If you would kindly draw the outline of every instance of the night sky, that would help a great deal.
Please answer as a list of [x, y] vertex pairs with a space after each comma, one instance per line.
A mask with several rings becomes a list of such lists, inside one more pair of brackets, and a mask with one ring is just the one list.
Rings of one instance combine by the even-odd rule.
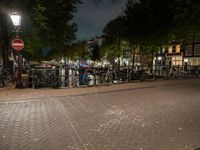
[[93, 37], [102, 35], [102, 31], [105, 25], [110, 21], [122, 13], [123, 9], [125, 8], [126, 0], [82, 0], [83, 3], [78, 5], [78, 11], [75, 15], [74, 21], [76, 22], [78, 26], [77, 39], [81, 40], [85, 39], [89, 39]]

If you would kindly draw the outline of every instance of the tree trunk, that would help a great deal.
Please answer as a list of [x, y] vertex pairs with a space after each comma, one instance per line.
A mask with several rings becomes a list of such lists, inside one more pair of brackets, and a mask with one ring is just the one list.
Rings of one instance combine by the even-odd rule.
[[132, 55], [132, 66], [134, 69], [135, 63], [135, 48], [133, 48]]
[[9, 58], [8, 60], [9, 52], [9, 42], [8, 31], [7, 27], [8, 29], [8, 24], [7, 19], [8, 21], [7, 15], [1, 11], [0, 12], [0, 21], [1, 19], [0, 26], [0, 49], [2, 52], [3, 68], [8, 68], [9, 66]]

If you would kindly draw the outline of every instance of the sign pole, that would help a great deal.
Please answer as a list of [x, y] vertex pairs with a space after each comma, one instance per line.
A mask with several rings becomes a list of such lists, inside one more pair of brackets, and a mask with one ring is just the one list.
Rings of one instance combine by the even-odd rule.
[[22, 56], [20, 55], [20, 51], [24, 48], [24, 44], [23, 40], [19, 39], [19, 36], [16, 36], [16, 40], [15, 38], [12, 42], [12, 44], [13, 50], [14, 48], [17, 53], [17, 57], [18, 55], [17, 59], [17, 63], [16, 78], [17, 78], [16, 85], [15, 87], [17, 88], [21, 88], [22, 86], [22, 80], [21, 82], [22, 78], [22, 67], [21, 69], [22, 65]]

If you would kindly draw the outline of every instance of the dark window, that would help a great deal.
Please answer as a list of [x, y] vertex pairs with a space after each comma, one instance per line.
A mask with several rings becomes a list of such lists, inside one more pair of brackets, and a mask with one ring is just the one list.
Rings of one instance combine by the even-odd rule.
[[123, 53], [123, 58], [130, 58], [131, 56], [131, 51], [129, 50], [124, 50]]
[[176, 53], [176, 47], [175, 44], [172, 48], [172, 53]]
[[195, 40], [194, 38], [195, 42], [199, 42], [200, 40], [200, 34], [198, 33], [195, 34]]
[[194, 47], [194, 54], [196, 55], [200, 55], [200, 44], [196, 45]]
[[186, 46], [185, 47], [185, 56], [192, 56], [193, 52], [192, 49], [192, 45], [188, 45]]

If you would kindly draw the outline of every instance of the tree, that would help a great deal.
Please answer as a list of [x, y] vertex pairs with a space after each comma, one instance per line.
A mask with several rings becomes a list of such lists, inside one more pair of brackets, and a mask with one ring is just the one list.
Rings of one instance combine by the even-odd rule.
[[104, 29], [104, 33], [106, 36], [106, 43], [111, 45], [116, 41], [120, 41], [121, 39], [125, 39], [129, 41], [132, 47], [139, 47], [143, 53], [152, 53], [157, 50], [160, 46], [165, 45], [173, 38], [184, 39], [188, 33], [199, 31], [200, 25], [200, 19], [199, 21], [200, 13], [200, 2], [197, 0], [173, 0], [169, 2], [168, 0], [128, 0], [125, 11], [124, 11], [123, 15], [116, 18], [111, 21], [106, 25]]
[[174, 17], [174, 21], [176, 26], [175, 27], [173, 30], [173, 36], [179, 39], [185, 39], [187, 36], [192, 34], [193, 35], [196, 33], [194, 32], [199, 32], [200, 26], [200, 19], [199, 21], [200, 13], [200, 1], [196, 0], [183, 0], [181, 4], [180, 2], [177, 6], [176, 13]]
[[28, 58], [36, 61], [40, 61], [45, 59], [47, 58], [46, 55], [43, 55], [43, 49], [47, 47], [44, 43], [46, 42], [43, 42], [43, 38], [42, 40], [38, 35], [37, 37], [37, 32], [33, 30], [29, 33], [25, 33], [25, 37], [24, 35], [23, 38], [26, 43], [25, 47], [26, 49], [25, 48], [26, 53], [30, 54], [29, 55]]
[[198, 31], [200, 26], [200, 22], [198, 18], [200, 17], [200, 2], [196, 0], [173, 0], [169, 2], [168, 0], [138, 0], [140, 1], [129, 0], [126, 7], [125, 11], [126, 25], [125, 25], [128, 29], [126, 34], [129, 39], [137, 43], [143, 44], [143, 41], [149, 41], [149, 44], [157, 45], [161, 45], [168, 42], [172, 37], [183, 38], [187, 32]]
[[[104, 28], [103, 32], [105, 36], [105, 40], [104, 40], [102, 48], [104, 52], [107, 56], [107, 59], [114, 63], [114, 59], [117, 57], [118, 58], [121, 56], [122, 52], [121, 46], [121, 42], [123, 39], [124, 30], [123, 26], [124, 18], [122, 16], [118, 16], [118, 17], [108, 23]], [[120, 63], [121, 62], [118, 62], [118, 66]]]
[[8, 59], [9, 47], [9, 34], [8, 30], [9, 26], [9, 19], [7, 17], [7, 9], [4, 5], [0, 4], [0, 49], [2, 53], [3, 64], [3, 68], [5, 68], [9, 67]]
[[87, 59], [88, 59], [90, 58], [90, 54], [89, 53], [86, 49], [87, 45], [87, 42], [85, 41], [78, 41], [74, 43], [73, 43], [69, 46], [64, 48], [64, 50], [58, 51], [51, 51], [49, 55], [48, 54], [49, 58], [50, 59], [57, 58], [61, 58], [57, 56], [61, 55], [60, 56], [62, 55], [62, 57], [67, 57], [71, 59], [72, 60]]
[[[3, 53], [6, 53], [8, 51], [9, 43], [9, 35], [7, 27], [8, 24], [12, 24], [10, 22], [8, 23], [9, 18], [7, 12], [2, 10], [7, 9], [7, 11], [16, 10], [21, 10], [23, 17], [24, 21], [22, 25], [24, 33], [23, 35], [26, 40], [25, 42], [26, 46], [26, 50], [34, 56], [35, 56], [40, 52], [42, 48], [46, 47], [50, 47], [54, 50], [58, 50], [60, 51], [64, 49], [63, 47], [67, 47], [75, 39], [76, 25], [72, 22], [73, 14], [76, 10], [76, 4], [81, 2], [78, 0], [61, 0], [57, 1], [53, 0], [36, 0], [38, 1], [32, 0], [6, 0], [0, 8], [0, 15], [1, 19], [0, 26], [0, 31], [1, 43], [4, 43], [0, 49], [3, 49]], [[3, 56], [3, 60], [4, 59], [8, 56]], [[6, 61], [5, 59], [4, 64]], [[4, 54], [7, 55], [9, 54]]]
[[140, 45], [145, 41], [145, 42], [149, 41], [149, 44], [159, 45], [168, 41], [168, 35], [173, 25], [173, 19], [175, 7], [173, 1], [169, 2], [168, 0], [142, 0], [138, 1], [129, 1], [126, 8], [125, 13], [126, 22], [125, 25], [128, 29], [126, 35], [132, 42], [137, 44]]
[[92, 49], [92, 53], [91, 58], [93, 61], [99, 61], [101, 59], [101, 55], [99, 45], [97, 44], [96, 43]]
[[35, 13], [34, 22], [37, 28], [39, 33], [43, 35], [44, 36], [40, 36], [44, 39], [47, 39], [46, 42], [50, 47], [58, 49], [62, 48], [63, 46], [67, 46], [71, 44], [71, 42], [75, 39], [76, 25], [73, 23], [71, 23], [72, 17], [73, 19], [73, 14], [76, 10], [75, 4], [76, 4], [80, 1], [78, 0], [61, 0], [57, 1], [53, 0], [39, 0], [39, 2], [35, 5], [33, 9]]
[[66, 56], [67, 56], [73, 60], [86, 59], [90, 57], [89, 54], [90, 53], [86, 50], [87, 42], [85, 41], [77, 41], [77, 42], [72, 44], [66, 52]]

